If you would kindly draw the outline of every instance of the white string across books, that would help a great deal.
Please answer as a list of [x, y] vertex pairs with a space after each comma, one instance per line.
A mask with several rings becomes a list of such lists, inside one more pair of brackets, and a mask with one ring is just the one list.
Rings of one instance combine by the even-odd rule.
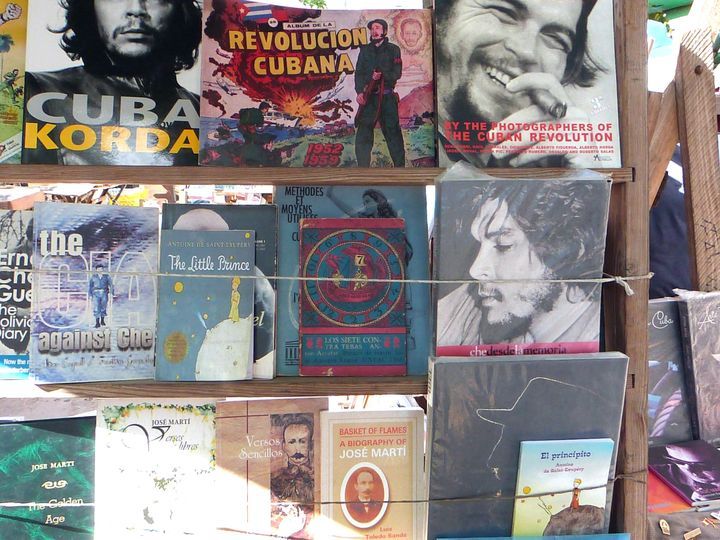
[[[455, 280], [364, 278], [342, 277], [344, 282], [424, 284], [434, 285], [443, 284], [450, 284], [503, 283], [615, 283], [622, 286], [628, 296], [633, 296], [636, 292], [629, 286], [631, 281], [649, 280], [654, 274], [650, 272], [644, 275], [634, 276], [616, 276], [604, 273], [602, 278], [528, 279], [524, 278], [508, 279], [461, 279]], [[236, 275], [224, 274], [186, 274], [163, 272], [131, 272], [103, 270], [104, 274], [115, 276], [141, 276], [191, 278], [212, 278], [225, 279], [238, 277]], [[294, 281], [335, 282], [338, 278], [330, 277], [310, 277], [266, 275], [247, 275], [241, 279], [266, 279], [272, 281]], [[18, 269], [12, 268], [12, 272], [50, 275], [67, 274], [82, 274], [91, 275], [97, 272], [93, 270], [69, 269], [59, 271], [55, 269], [50, 270], [36, 269]]]

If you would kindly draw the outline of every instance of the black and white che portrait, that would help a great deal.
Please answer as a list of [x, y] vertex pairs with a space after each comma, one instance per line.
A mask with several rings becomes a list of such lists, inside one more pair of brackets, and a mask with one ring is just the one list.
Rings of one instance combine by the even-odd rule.
[[454, 161], [465, 160], [478, 166], [517, 167], [540, 166], [603, 167], [620, 166], [613, 30], [613, 0], [437, 0], [435, 6], [440, 166], [448, 166]]
[[601, 285], [596, 282], [573, 282], [572, 279], [594, 279], [602, 276], [609, 187], [606, 182], [568, 181], [496, 180], [490, 181], [466, 182], [467, 186], [458, 185], [440, 202], [443, 214], [440, 226], [439, 257], [439, 276], [441, 280], [465, 280], [463, 284], [440, 283], [437, 316], [437, 353], [448, 353], [440, 347], [511, 343], [570, 343], [598, 341]]
[[197, 165], [200, 79], [198, 58], [202, 27], [201, 3], [191, 0], [47, 0], [31, 3], [28, 16], [28, 40], [26, 58], [26, 89], [23, 163], [47, 163], [114, 165]]

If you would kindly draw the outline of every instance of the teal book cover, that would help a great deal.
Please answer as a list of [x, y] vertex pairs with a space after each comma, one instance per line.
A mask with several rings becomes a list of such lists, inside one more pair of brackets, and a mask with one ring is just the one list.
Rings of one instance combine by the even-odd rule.
[[30, 271], [32, 267], [32, 219], [33, 215], [32, 211], [4, 210], [0, 212], [0, 379], [27, 379], [29, 372], [29, 356], [28, 351], [31, 319], [30, 312], [32, 297], [32, 275]]
[[163, 230], [161, 238], [160, 257], [159, 302], [156, 360], [156, 379], [173, 381], [218, 380], [240, 380], [252, 378], [253, 366], [254, 271], [255, 259], [255, 231], [191, 231]]
[[89, 540], [93, 539], [95, 434], [95, 417], [89, 417], [4, 424], [0, 424], [0, 528], [0, 539], [62, 540]]
[[[401, 218], [405, 220], [405, 240], [404, 261], [406, 276], [409, 281], [405, 288], [405, 312], [407, 363], [407, 375], [426, 375], [431, 337], [430, 312], [429, 259], [426, 186], [344, 186], [285, 186], [276, 190], [275, 202], [279, 207], [278, 275], [288, 278], [300, 276], [300, 242], [299, 225], [302, 218]], [[297, 376], [299, 372], [300, 345], [299, 338], [299, 307], [301, 291], [300, 282], [292, 279], [283, 279], [278, 282], [277, 327], [277, 374], [281, 376]]]
[[605, 532], [605, 513], [608, 479], [614, 444], [612, 438], [586, 439], [521, 442], [512, 533], [516, 536], [546, 536], [572, 534], [591, 534]]

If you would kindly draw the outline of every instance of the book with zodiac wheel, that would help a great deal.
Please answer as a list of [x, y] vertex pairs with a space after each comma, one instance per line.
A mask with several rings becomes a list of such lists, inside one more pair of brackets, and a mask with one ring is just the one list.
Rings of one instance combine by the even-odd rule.
[[311, 218], [301, 220], [300, 249], [301, 286], [300, 305], [300, 374], [334, 376], [406, 375], [407, 369], [405, 310], [405, 243], [404, 220], [396, 218]]

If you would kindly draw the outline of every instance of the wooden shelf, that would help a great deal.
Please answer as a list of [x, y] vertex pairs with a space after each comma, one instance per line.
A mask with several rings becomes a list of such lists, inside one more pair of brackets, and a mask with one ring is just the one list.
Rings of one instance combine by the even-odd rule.
[[[409, 376], [407, 377], [280, 377], [270, 380], [235, 381], [231, 382], [160, 382], [149, 380], [51, 384], [36, 385], [27, 381], [0, 381], [0, 397], [5, 398], [66, 398], [70, 397], [93, 398], [149, 397], [157, 398], [192, 397], [216, 398], [235, 397], [280, 397], [385, 394], [397, 394], [418, 395], [427, 393], [427, 376]], [[2, 408], [0, 404], [0, 416], [2, 416]]]
[[[35, 183], [77, 183], [81, 182], [100, 183], [110, 182], [114, 183], [169, 184], [237, 184], [248, 185], [271, 184], [281, 185], [304, 184], [375, 184], [430, 185], [445, 169], [435, 168], [374, 168], [370, 169], [348, 168], [341, 169], [273, 168], [184, 167], [112, 166], [7, 165], [0, 165], [0, 179], [6, 183], [22, 182]], [[568, 169], [552, 168], [536, 169], [492, 169], [492, 175], [499, 177], [534, 178], [553, 177], [567, 173]], [[632, 182], [634, 171], [630, 168], [616, 169], [596, 169], [612, 176], [615, 183]]]

